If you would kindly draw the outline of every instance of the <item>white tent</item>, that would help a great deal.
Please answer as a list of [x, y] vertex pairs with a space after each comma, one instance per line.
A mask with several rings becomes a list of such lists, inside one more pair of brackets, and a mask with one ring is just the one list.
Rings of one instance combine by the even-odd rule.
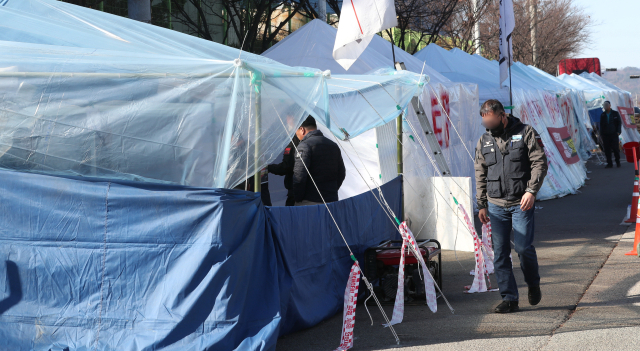
[[[563, 74], [557, 78], [567, 84], [583, 91], [587, 107], [592, 113], [595, 111], [596, 115], [602, 112], [602, 105], [605, 100], [611, 101], [612, 109], [617, 110], [619, 106], [626, 107], [633, 107], [630, 93], [622, 90], [614, 86], [599, 76], [594, 74], [584, 73], [580, 75], [573, 74], [569, 75]], [[635, 127], [628, 128], [623, 125], [622, 129], [621, 138], [623, 143], [636, 141], [640, 141], [640, 135]]]
[[[396, 61], [403, 62], [409, 71], [427, 74], [431, 79], [421, 95], [421, 100], [438, 137], [444, 155], [453, 176], [473, 177], [473, 147], [482, 131], [479, 118], [473, 123], [469, 123], [468, 116], [478, 116], [479, 105], [476, 85], [467, 83], [453, 83], [420, 60], [395, 46]], [[356, 195], [397, 177], [396, 127], [393, 122], [372, 132], [366, 133], [341, 144], [346, 165], [351, 170], [340, 191], [340, 198]], [[428, 148], [425, 136], [412, 108], [408, 108], [403, 125], [403, 172], [405, 183], [405, 216], [412, 219], [412, 230], [418, 235], [432, 209], [425, 205], [425, 198], [436, 196], [425, 192], [427, 179], [439, 175], [429, 158], [432, 153]], [[333, 72], [344, 72], [343, 68], [332, 58], [332, 50], [337, 30], [321, 21], [315, 20], [295, 31], [262, 55], [280, 62], [294, 66], [308, 66]], [[393, 55], [390, 42], [376, 35], [368, 47], [347, 73], [363, 74], [382, 69], [392, 69]], [[466, 196], [471, 202], [474, 186], [464, 185], [455, 183], [450, 186], [458, 190], [465, 188], [458, 197], [462, 200]], [[453, 205], [448, 191], [443, 191], [439, 198]], [[271, 182], [270, 187], [276, 187], [279, 181]]]
[[591, 136], [592, 128], [588, 113], [586, 102], [583, 92], [576, 89], [567, 84], [563, 81], [543, 71], [531, 66], [527, 66], [520, 63], [516, 63], [514, 68], [523, 74], [540, 83], [542, 88], [555, 94], [557, 98], [563, 120], [569, 132], [582, 159], [585, 160], [589, 158], [591, 152], [596, 146]]

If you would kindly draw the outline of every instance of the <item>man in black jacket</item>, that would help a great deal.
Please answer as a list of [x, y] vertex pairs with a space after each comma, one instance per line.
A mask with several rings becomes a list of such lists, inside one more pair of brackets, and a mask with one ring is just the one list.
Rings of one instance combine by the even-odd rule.
[[611, 109], [611, 105], [609, 101], [605, 101], [603, 105], [605, 111], [601, 114], [600, 121], [600, 133], [602, 140], [602, 142], [607, 161], [607, 166], [604, 168], [612, 168], [613, 166], [611, 152], [614, 154], [617, 167], [621, 166], [620, 161], [619, 138], [618, 138], [621, 133], [621, 118], [618, 112]]
[[309, 116], [296, 131], [296, 135], [300, 141], [295, 159], [293, 178], [293, 187], [296, 206], [313, 205], [331, 202], [338, 201], [338, 191], [345, 178], [345, 168], [339, 146], [324, 136], [318, 129], [314, 118]]
[[287, 199], [285, 205], [288, 206], [295, 206], [295, 199], [293, 189], [293, 175], [295, 159], [296, 148], [299, 144], [299, 140], [295, 134], [291, 141], [284, 150], [282, 162], [278, 164], [272, 164], [268, 165], [268, 172], [277, 175], [284, 176], [284, 185], [287, 190]]

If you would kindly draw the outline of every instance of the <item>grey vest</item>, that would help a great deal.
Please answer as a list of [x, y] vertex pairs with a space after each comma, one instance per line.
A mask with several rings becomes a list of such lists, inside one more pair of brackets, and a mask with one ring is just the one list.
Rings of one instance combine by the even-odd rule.
[[531, 176], [531, 164], [528, 157], [528, 149], [524, 141], [525, 124], [519, 124], [509, 131], [507, 144], [505, 154], [502, 154], [493, 136], [488, 132], [482, 135], [482, 153], [488, 168], [487, 179], [487, 193], [488, 197], [510, 201], [514, 201], [520, 199], [524, 194]]

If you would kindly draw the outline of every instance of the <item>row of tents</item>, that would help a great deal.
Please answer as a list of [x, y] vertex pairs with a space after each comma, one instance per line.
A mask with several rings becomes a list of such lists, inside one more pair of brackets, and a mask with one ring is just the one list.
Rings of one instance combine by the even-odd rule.
[[[508, 90], [498, 88], [498, 63], [457, 50], [447, 51], [432, 44], [412, 56], [377, 36], [347, 73], [331, 58], [336, 29], [318, 20], [310, 22], [260, 56], [162, 28], [53, 0], [1, 1], [0, 50], [0, 166], [4, 181], [0, 188], [4, 211], [0, 215], [0, 250], [7, 259], [0, 263], [0, 293], [0, 338], [15, 350], [83, 349], [273, 349], [278, 336], [316, 324], [340, 310], [353, 253], [361, 262], [364, 249], [386, 239], [398, 239], [396, 217], [403, 215], [419, 238], [437, 234], [425, 227], [439, 227], [438, 237], [448, 235], [453, 221], [461, 221], [453, 209], [453, 192], [469, 210], [474, 205], [473, 166], [475, 144], [483, 131], [478, 111], [481, 101], [494, 97], [509, 105]], [[535, 127], [542, 137], [551, 167], [539, 198], [548, 199], [576, 192], [586, 179], [585, 162], [594, 148], [590, 115], [606, 97], [614, 107], [631, 105], [630, 95], [591, 76], [555, 77], [517, 62], [513, 67], [513, 113]], [[349, 172], [337, 203], [302, 208], [264, 207], [257, 195], [232, 189], [277, 159], [302, 120], [311, 113], [327, 136], [339, 143]], [[419, 99], [438, 143], [434, 151], [411, 101]], [[449, 171], [445, 180], [434, 153], [441, 151]], [[625, 127], [624, 141], [640, 141], [636, 130]], [[450, 212], [451, 217], [431, 216], [436, 206]], [[445, 248], [473, 250], [452, 240]], [[402, 148], [402, 174], [398, 174], [398, 143]], [[394, 59], [405, 64], [406, 72], [393, 69]], [[396, 122], [401, 115], [402, 137], [398, 138]], [[281, 181], [271, 178], [271, 189]]]
[[[587, 74], [555, 77], [534, 67], [516, 63], [512, 67], [512, 99], [509, 95], [509, 89], [498, 85], [498, 63], [475, 54], [471, 55], [459, 49], [446, 50], [432, 43], [412, 56], [396, 46], [392, 52], [390, 43], [381, 37], [376, 37], [347, 73], [362, 74], [390, 67], [394, 60], [404, 63], [408, 71], [429, 74], [430, 80], [421, 97], [424, 107], [431, 110], [431, 122], [438, 136], [438, 140], [453, 176], [474, 178], [473, 161], [476, 143], [484, 130], [480, 123], [479, 104], [488, 99], [498, 99], [506, 106], [513, 105], [512, 113], [534, 127], [541, 135], [550, 164], [548, 176], [538, 196], [539, 201], [575, 193], [584, 183], [587, 177], [585, 161], [593, 156], [593, 150], [597, 149], [594, 131], [605, 100], [611, 101], [613, 108], [633, 107], [630, 94], [612, 85], [596, 74]], [[262, 55], [291, 66], [308, 66], [333, 72], [344, 72], [343, 68], [332, 58], [332, 47], [337, 30], [319, 20], [315, 20], [295, 31]], [[382, 133], [372, 131], [349, 142], [370, 160], [374, 160], [366, 167], [383, 183], [397, 176], [386, 164], [396, 165], [397, 159], [387, 161], [388, 157], [395, 158], [397, 153], [375, 148]], [[423, 170], [420, 175], [436, 176], [438, 172], [424, 154], [412, 152], [412, 138], [405, 138], [405, 180], [411, 177], [411, 163], [418, 163]], [[361, 170], [350, 173], [340, 194], [344, 198], [368, 191], [373, 184], [364, 184], [358, 173], [365, 173]], [[552, 132], [566, 128], [580, 162], [565, 155], [567, 142], [557, 144]], [[640, 137], [635, 126], [625, 127], [621, 136], [622, 142], [639, 141]], [[411, 213], [412, 196], [426, 197], [408, 183], [405, 187], [405, 204]], [[405, 134], [413, 134], [411, 128], [405, 127]], [[407, 111], [406, 116], [412, 115], [414, 111]], [[425, 214], [412, 214], [420, 217]]]

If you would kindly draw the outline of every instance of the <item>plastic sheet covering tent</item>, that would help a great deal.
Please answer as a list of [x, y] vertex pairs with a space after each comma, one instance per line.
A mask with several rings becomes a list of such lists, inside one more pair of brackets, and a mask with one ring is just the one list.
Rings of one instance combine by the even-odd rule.
[[583, 137], [581, 143], [581, 149], [589, 151], [595, 149], [596, 145], [591, 136], [593, 128], [588, 112], [589, 108], [587, 103], [587, 99], [584, 91], [576, 88], [566, 82], [539, 69], [532, 66], [527, 66], [532, 70], [539, 73], [541, 76], [546, 77], [564, 85], [566, 87], [572, 90], [572, 96], [574, 111], [578, 120], [583, 126], [579, 127], [581, 135], [586, 130], [588, 137], [586, 141]]
[[[543, 200], [574, 193], [583, 185], [586, 178], [586, 168], [582, 162], [569, 165], [565, 163], [555, 145], [547, 129], [549, 127], [561, 127], [565, 126], [555, 94], [545, 91], [543, 85], [527, 76], [519, 73], [512, 68], [512, 74], [514, 114], [535, 128], [541, 136], [549, 162], [549, 172], [537, 198]], [[446, 51], [433, 43], [414, 55], [426, 61], [435, 69], [453, 81], [469, 81], [478, 84], [480, 101], [493, 98], [499, 100], [505, 105], [509, 105], [509, 93], [508, 88], [499, 88], [498, 80], [498, 62], [489, 61], [476, 55], [470, 55], [460, 50]]]
[[[599, 117], [603, 110], [602, 106], [605, 100], [611, 101], [612, 109], [617, 110], [619, 106], [628, 107], [633, 107], [630, 95], [620, 89], [611, 87], [610, 84], [606, 84], [602, 82], [603, 78], [599, 77], [595, 78], [587, 74], [576, 75], [574, 74], [569, 75], [563, 74], [557, 78], [567, 84], [583, 91], [586, 101], [587, 108], [591, 117], [591, 121], [598, 129]], [[640, 135], [636, 128], [628, 128], [623, 125], [621, 136], [623, 142], [640, 141]]]
[[[278, 336], [311, 326], [342, 309], [344, 289], [352, 262], [348, 251], [323, 206], [265, 209], [258, 194], [243, 191], [85, 178], [69, 178], [0, 170], [0, 197], [8, 211], [0, 211], [0, 338], [3, 350], [21, 351], [78, 350], [273, 350]], [[329, 205], [352, 249], [362, 263], [364, 249], [383, 240], [397, 238], [396, 228], [369, 193]], [[382, 190], [390, 206], [397, 212], [400, 206], [400, 179], [383, 186]]]
[[[304, 117], [310, 112], [341, 139], [384, 124], [396, 117], [421, 88], [422, 78], [412, 72], [391, 72], [355, 79], [333, 76], [316, 69], [289, 67], [265, 58], [170, 30], [53, 0], [4, 1], [0, 14], [3, 30], [0, 34], [0, 95], [0, 168], [56, 174], [139, 180], [211, 187], [233, 187], [275, 159]], [[338, 110], [332, 124], [328, 117], [330, 108]]]
[[581, 159], [585, 160], [589, 158], [592, 150], [597, 148], [591, 136], [592, 129], [584, 96], [581, 91], [575, 89], [551, 75], [534, 67], [524, 65], [518, 62], [514, 64], [513, 69], [523, 74], [540, 83], [544, 89], [555, 94], [564, 124], [567, 128]]
[[[469, 116], [478, 116], [479, 107], [476, 84], [464, 83], [454, 83], [437, 72], [427, 64], [395, 46], [395, 58], [397, 62], [403, 62], [409, 71], [427, 74], [430, 79], [421, 94], [420, 98], [434, 128], [446, 160], [453, 176], [473, 176], [473, 162], [468, 150], [472, 150], [482, 130], [479, 118], [473, 123], [469, 123]], [[345, 143], [341, 143], [346, 165], [350, 171], [340, 191], [340, 197], [345, 198], [362, 193], [397, 176], [396, 127], [394, 121], [389, 124], [370, 131]], [[293, 66], [309, 66], [333, 72], [344, 72], [344, 70], [331, 56], [337, 30], [319, 20], [313, 20], [291, 34], [268, 50], [262, 55], [282, 63]], [[437, 176], [438, 172], [431, 163], [415, 138], [423, 133], [417, 119], [412, 119], [415, 134], [405, 120], [403, 131], [407, 136], [407, 140], [404, 144], [404, 171], [406, 181], [412, 182], [412, 177], [406, 177], [413, 169], [416, 173], [415, 185], [422, 189], [420, 177]], [[379, 36], [375, 36], [365, 51], [351, 67], [347, 73], [356, 74], [379, 73], [392, 68], [393, 60], [390, 43]], [[413, 109], [409, 106], [408, 115], [415, 115]], [[415, 151], [410, 159], [405, 157], [410, 154], [411, 150]], [[416, 192], [404, 192], [409, 197]], [[276, 187], [279, 180], [270, 182]], [[339, 113], [337, 109], [330, 113]]]

